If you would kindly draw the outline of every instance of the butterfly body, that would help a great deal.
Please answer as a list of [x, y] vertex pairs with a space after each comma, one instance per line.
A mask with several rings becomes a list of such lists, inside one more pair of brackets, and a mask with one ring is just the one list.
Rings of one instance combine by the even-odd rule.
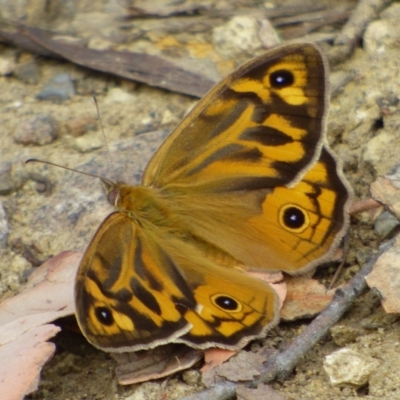
[[324, 140], [327, 105], [326, 61], [318, 48], [310, 44], [294, 44], [275, 49], [249, 62], [216, 86], [169, 136], [150, 162], [144, 173], [141, 186], [134, 186], [102, 180], [109, 201], [117, 209], [101, 225], [84, 255], [77, 275], [76, 292], [77, 318], [82, 331], [92, 344], [106, 351], [135, 351], [174, 342], [187, 344], [197, 348], [217, 347], [238, 349], [252, 339], [263, 335], [278, 319], [276, 294], [269, 285], [247, 275], [245, 271], [283, 271], [294, 275], [328, 260], [348, 226], [349, 188]]

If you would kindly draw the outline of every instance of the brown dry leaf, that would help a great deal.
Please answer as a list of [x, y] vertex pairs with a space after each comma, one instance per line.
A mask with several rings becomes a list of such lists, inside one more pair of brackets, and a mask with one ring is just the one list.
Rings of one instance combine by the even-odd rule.
[[392, 247], [383, 254], [376, 262], [371, 273], [366, 278], [366, 282], [370, 288], [376, 288], [379, 292], [382, 298], [382, 306], [387, 313], [400, 313], [400, 236], [397, 236], [396, 240]]
[[259, 376], [264, 363], [268, 357], [272, 354], [274, 350], [265, 348], [261, 348], [258, 352], [242, 351], [238, 353], [228, 361], [202, 374], [202, 382], [208, 387], [219, 381], [228, 380], [232, 382], [245, 382], [254, 380], [254, 378]]
[[184, 69], [163, 58], [145, 53], [109, 50], [98, 50], [70, 44], [52, 38], [47, 31], [19, 23], [14, 25], [17, 29], [16, 33], [0, 29], [0, 39], [4, 41], [34, 53], [48, 57], [63, 58], [73, 63], [89, 68], [147, 84], [153, 86], [197, 97], [203, 96], [216, 82], [203, 75]]
[[7, 299], [0, 304], [0, 343], [4, 344], [14, 340], [31, 328], [42, 325], [60, 318], [74, 313], [74, 299], [73, 290], [76, 271], [83, 253], [71, 252], [63, 252], [45, 262], [42, 266], [37, 268], [30, 276], [27, 283], [23, 288], [18, 295]]
[[60, 327], [50, 324], [40, 326], [34, 327], [21, 335], [14, 340], [0, 347], [0, 357], [1, 361], [0, 366], [0, 391], [2, 399], [13, 400], [18, 400], [23, 399], [25, 395], [31, 393], [37, 389], [39, 381], [39, 375], [42, 367], [52, 356], [55, 350], [55, 345], [46, 341], [55, 335], [60, 331]]
[[182, 370], [190, 368], [194, 364], [202, 358], [202, 350], [193, 349], [183, 344], [167, 344], [169, 345], [159, 346], [153, 349], [134, 352], [118, 353], [109, 353], [117, 362], [116, 373], [119, 384], [124, 385], [133, 384], [141, 382], [145, 382], [154, 379], [159, 379], [165, 377]]
[[287, 321], [305, 318], [310, 318], [320, 313], [331, 301], [336, 290], [336, 289], [327, 290], [324, 285], [320, 284], [317, 280], [312, 279], [308, 277], [290, 277], [288, 276], [284, 278], [287, 285], [287, 295], [281, 311], [281, 318]]
[[3, 398], [10, 400], [22, 399], [25, 395], [37, 389], [40, 371], [45, 362], [53, 355], [55, 348], [54, 344], [46, 342], [49, 338], [53, 337], [61, 328], [47, 323], [54, 320], [74, 313], [73, 283], [82, 253], [63, 252], [47, 261], [30, 275], [27, 283], [17, 295], [3, 301], [0, 305], [0, 377], [0, 392]]
[[204, 351], [204, 364], [200, 371], [204, 373], [220, 365], [236, 354], [239, 350], [233, 351], [235, 350], [229, 350], [217, 348], [211, 348]]
[[386, 205], [389, 209], [396, 217], [400, 219], [400, 173], [396, 172], [395, 174], [386, 176], [380, 176], [371, 184], [370, 189], [371, 194], [374, 199]]

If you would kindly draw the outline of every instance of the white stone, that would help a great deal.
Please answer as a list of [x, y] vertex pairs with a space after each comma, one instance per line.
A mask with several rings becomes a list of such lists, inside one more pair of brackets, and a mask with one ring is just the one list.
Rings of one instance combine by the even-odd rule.
[[367, 384], [372, 374], [379, 366], [379, 362], [372, 358], [346, 348], [337, 351], [325, 357], [323, 367], [329, 378], [332, 385], [336, 385], [351, 384], [358, 387]]
[[391, 133], [381, 130], [378, 135], [371, 138], [365, 145], [362, 157], [362, 161], [370, 164], [378, 175], [382, 175], [386, 174], [399, 162], [398, 151], [400, 144], [400, 138], [396, 138]]
[[87, 153], [95, 150], [100, 148], [104, 146], [104, 140], [101, 135], [97, 132], [93, 132], [75, 139], [72, 145], [76, 150], [82, 153]]
[[400, 26], [399, 22], [400, 14], [400, 4], [395, 3], [382, 12], [381, 19], [371, 22], [368, 26], [364, 34], [363, 41], [363, 46], [366, 52], [371, 56], [377, 56], [385, 52], [390, 48], [397, 49], [400, 38]]
[[108, 91], [108, 92], [106, 97], [104, 101], [105, 104], [120, 103], [132, 103], [136, 100], [135, 96], [125, 91], [120, 88], [113, 88]]
[[0, 76], [4, 76], [9, 75], [13, 72], [16, 66], [15, 60], [7, 57], [0, 57]]
[[253, 55], [264, 46], [263, 45], [258, 35], [260, 29], [260, 25], [256, 18], [248, 16], [236, 16], [229, 21], [224, 25], [214, 28], [213, 33], [213, 42], [218, 52], [227, 56], [233, 58], [244, 53], [246, 54]]

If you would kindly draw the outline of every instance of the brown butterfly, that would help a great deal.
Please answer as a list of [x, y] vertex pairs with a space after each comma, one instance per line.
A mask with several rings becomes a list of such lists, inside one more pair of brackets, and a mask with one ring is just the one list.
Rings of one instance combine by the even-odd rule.
[[348, 227], [349, 188], [326, 144], [325, 129], [329, 98], [327, 62], [318, 47], [312, 44], [290, 44], [272, 50], [240, 67], [209, 92], [163, 143], [145, 170], [140, 187], [102, 179], [109, 202], [117, 208], [101, 225], [82, 259], [76, 281], [76, 311], [80, 328], [90, 343], [106, 351], [132, 351], [151, 348], [168, 343], [184, 343], [196, 348], [217, 347], [235, 349], [264, 334], [278, 319], [276, 294], [268, 284], [246, 275], [245, 271], [282, 271], [294, 275], [328, 261]]

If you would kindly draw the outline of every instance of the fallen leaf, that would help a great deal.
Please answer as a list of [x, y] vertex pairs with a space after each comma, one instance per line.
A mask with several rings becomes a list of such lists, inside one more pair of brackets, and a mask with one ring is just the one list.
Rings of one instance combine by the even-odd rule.
[[193, 349], [183, 344], [170, 344], [159, 346], [153, 349], [134, 352], [116, 353], [109, 353], [117, 362], [116, 372], [118, 381], [121, 385], [133, 384], [148, 381], [154, 379], [159, 379], [165, 377], [182, 370], [189, 368], [202, 358], [203, 354], [202, 350]]
[[324, 285], [320, 284], [317, 280], [306, 277], [292, 277], [286, 276], [285, 280], [287, 287], [287, 295], [281, 310], [281, 317], [283, 320], [290, 321], [305, 318], [310, 318], [320, 313], [331, 301], [336, 290], [336, 289], [327, 290]]
[[19, 400], [24, 398], [27, 394], [31, 393], [37, 389], [39, 381], [40, 371], [42, 367], [52, 356], [55, 350], [55, 345], [46, 341], [56, 335], [61, 329], [53, 324], [47, 324], [32, 328], [18, 337], [14, 340], [0, 347], [0, 357], [1, 361], [0, 366], [0, 391], [2, 399], [13, 400]]
[[371, 273], [366, 278], [366, 282], [370, 288], [374, 288], [378, 290], [382, 298], [381, 302], [384, 309], [387, 313], [400, 313], [400, 236], [397, 237], [392, 247], [385, 252], [376, 262]]
[[392, 213], [400, 220], [400, 172], [395, 172], [397, 173], [391, 175], [378, 177], [370, 186], [370, 191], [373, 198], [381, 203], [387, 206]]
[[0, 305], [0, 389], [1, 397], [10, 400], [22, 399], [26, 395], [37, 389], [41, 368], [52, 356], [55, 350], [55, 345], [46, 341], [60, 331], [59, 327], [47, 323], [54, 320], [74, 313], [74, 298], [73, 294], [74, 280], [82, 253], [64, 252], [49, 260], [31, 274], [26, 284], [16, 296], [4, 300]]
[[30, 276], [27, 283], [21, 290], [19, 294], [3, 301], [0, 305], [0, 344], [4, 344], [14, 340], [31, 328], [42, 325], [68, 315], [74, 314], [74, 295], [73, 290], [76, 271], [83, 253], [69, 252], [63, 252], [45, 262], [42, 266], [37, 268]]
[[263, 366], [263, 364], [274, 351], [274, 350], [266, 348], [262, 348], [256, 352], [248, 351], [241, 351], [224, 363], [211, 370], [206, 371], [202, 375], [202, 382], [208, 387], [219, 381], [228, 380], [232, 382], [239, 382], [252, 381], [255, 377], [259, 376]]

